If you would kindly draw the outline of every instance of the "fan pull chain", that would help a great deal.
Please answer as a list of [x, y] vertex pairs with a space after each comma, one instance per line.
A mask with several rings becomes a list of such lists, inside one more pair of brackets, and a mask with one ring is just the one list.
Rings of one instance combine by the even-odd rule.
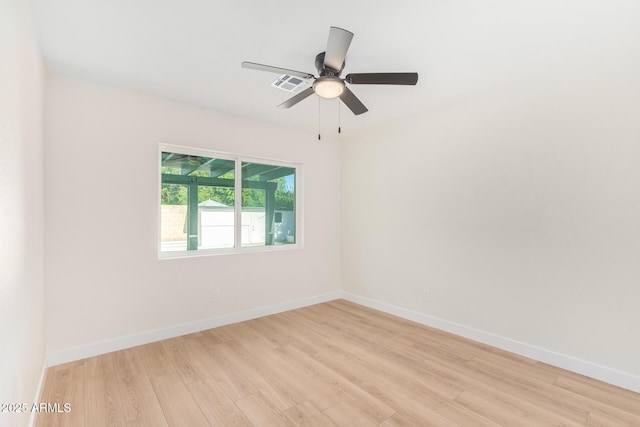
[[342, 133], [341, 132], [341, 105], [339, 97], [338, 99], [338, 134]]
[[318, 138], [319, 142], [321, 140], [320, 125], [320, 99], [318, 96]]

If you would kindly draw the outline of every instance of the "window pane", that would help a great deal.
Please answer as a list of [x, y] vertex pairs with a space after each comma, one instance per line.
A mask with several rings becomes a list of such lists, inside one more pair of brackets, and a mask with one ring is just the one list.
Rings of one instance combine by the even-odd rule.
[[235, 221], [234, 209], [235, 191], [235, 161], [197, 155], [189, 155], [167, 152], [162, 152], [161, 176], [162, 180], [161, 251], [178, 251], [234, 247], [235, 237], [234, 233]]
[[265, 190], [243, 189], [242, 194], [242, 214], [241, 218], [242, 224], [242, 246], [264, 246], [266, 242], [265, 238], [266, 230]]
[[188, 189], [186, 185], [172, 184], [163, 184], [161, 190], [161, 251], [182, 251], [187, 250], [187, 201]]
[[[199, 238], [198, 249], [225, 248], [230, 248], [234, 247], [235, 234], [234, 236], [235, 220], [234, 205], [235, 193], [233, 187], [198, 186], [198, 216], [199, 228], [198, 232]], [[233, 178], [230, 178], [230, 185], [233, 185]]]
[[256, 246], [290, 244], [295, 243], [295, 168], [248, 162], [242, 162], [242, 246]]

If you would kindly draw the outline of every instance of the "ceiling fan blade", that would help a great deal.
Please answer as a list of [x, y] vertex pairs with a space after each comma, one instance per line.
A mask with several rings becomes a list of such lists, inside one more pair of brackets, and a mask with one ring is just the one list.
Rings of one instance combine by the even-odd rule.
[[355, 115], [358, 115], [367, 112], [368, 110], [364, 105], [355, 95], [349, 88], [345, 87], [343, 92], [340, 96], [340, 98]]
[[336, 71], [341, 71], [349, 47], [354, 34], [346, 30], [336, 27], [330, 27], [329, 37], [325, 54], [324, 65], [326, 67]]
[[271, 72], [279, 74], [286, 74], [303, 78], [311, 78], [315, 77], [311, 74], [304, 72], [293, 70], [277, 67], [245, 61], [240, 65], [244, 68], [252, 69], [262, 71]]
[[397, 85], [415, 85], [418, 80], [418, 73], [352, 73], [345, 76], [345, 81], [351, 84], [374, 84]]
[[279, 105], [278, 104], [278, 108], [289, 108], [298, 103], [301, 101], [314, 93], [313, 87], [310, 87], [297, 94], [291, 98], [284, 102]]

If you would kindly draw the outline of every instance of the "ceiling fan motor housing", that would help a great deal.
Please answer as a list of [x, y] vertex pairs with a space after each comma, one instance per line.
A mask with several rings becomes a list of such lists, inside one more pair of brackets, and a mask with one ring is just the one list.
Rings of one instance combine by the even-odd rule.
[[324, 61], [325, 59], [325, 52], [321, 52], [316, 56], [315, 61], [315, 66], [318, 73], [320, 77], [327, 76], [339, 76], [345, 66], [345, 62], [343, 60], [342, 67], [338, 70], [334, 70], [328, 67], [325, 67]]

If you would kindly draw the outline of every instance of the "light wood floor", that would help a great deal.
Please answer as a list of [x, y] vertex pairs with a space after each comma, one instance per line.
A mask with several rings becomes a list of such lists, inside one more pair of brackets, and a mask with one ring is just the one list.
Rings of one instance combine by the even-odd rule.
[[276, 426], [280, 425], [341, 426], [428, 426], [567, 425], [640, 426], [640, 394], [629, 391], [344, 301], [338, 300], [99, 356], [54, 367], [48, 369], [41, 402], [71, 403], [71, 413], [38, 413], [36, 426], [186, 426]]

